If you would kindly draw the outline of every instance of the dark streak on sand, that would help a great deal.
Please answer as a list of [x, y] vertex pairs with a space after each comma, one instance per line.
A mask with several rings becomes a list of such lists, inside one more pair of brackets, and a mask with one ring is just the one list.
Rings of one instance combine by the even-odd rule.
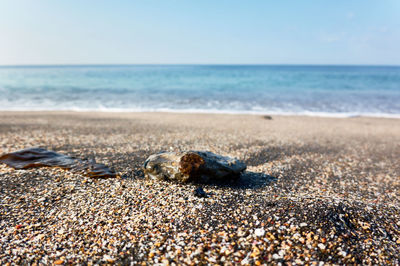
[[0, 156], [0, 162], [16, 169], [26, 169], [44, 167], [58, 167], [63, 169], [81, 172], [85, 175], [92, 178], [114, 178], [118, 175], [112, 170], [103, 164], [99, 164], [94, 161], [86, 161], [47, 150], [42, 148], [28, 148]]

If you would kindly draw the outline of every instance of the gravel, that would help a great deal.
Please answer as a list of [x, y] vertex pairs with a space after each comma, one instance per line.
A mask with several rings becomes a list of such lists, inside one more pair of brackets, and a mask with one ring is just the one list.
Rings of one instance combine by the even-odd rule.
[[[95, 158], [97, 162], [113, 167], [119, 174], [120, 178], [94, 179], [57, 168], [41, 168], [18, 171], [0, 163], [0, 264], [27, 264], [141, 264], [252, 264], [256, 265], [285, 263], [298, 264], [323, 263], [334, 264], [400, 264], [400, 119], [350, 118], [346, 119], [274, 116], [270, 121], [260, 116], [139, 113], [0, 112], [0, 154], [37, 146], [81, 158]], [[204, 150], [241, 159], [247, 163], [248, 169], [238, 182], [227, 184], [201, 185], [209, 197], [198, 197], [193, 194], [198, 184], [180, 184], [145, 179], [141, 167], [150, 154], [162, 151], [180, 151], [189, 149]]]

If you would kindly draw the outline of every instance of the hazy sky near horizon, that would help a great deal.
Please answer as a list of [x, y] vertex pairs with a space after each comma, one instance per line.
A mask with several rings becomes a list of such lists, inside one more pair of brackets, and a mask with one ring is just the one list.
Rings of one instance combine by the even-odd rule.
[[141, 1], [122, 0], [118, 1], [94, 0], [81, 1], [75, 0], [63, 1], [41, 0], [2, 0], [0, 4], [0, 65], [39, 64], [218, 64], [367, 64], [400, 65], [400, 0], [344, 0], [330, 1], [306, 0], [258, 1], [218, 0], [186, 1], [182, 0], [160, 1], [153, 0]]

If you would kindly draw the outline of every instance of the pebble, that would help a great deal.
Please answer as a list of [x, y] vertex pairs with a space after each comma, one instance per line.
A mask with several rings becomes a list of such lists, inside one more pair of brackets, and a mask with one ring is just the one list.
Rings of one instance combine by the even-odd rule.
[[264, 236], [265, 232], [266, 231], [262, 228], [257, 228], [256, 230], [255, 228], [254, 234], [259, 237]]
[[194, 195], [198, 197], [204, 198], [208, 198], [208, 194], [204, 191], [202, 187], [199, 187], [194, 190]]

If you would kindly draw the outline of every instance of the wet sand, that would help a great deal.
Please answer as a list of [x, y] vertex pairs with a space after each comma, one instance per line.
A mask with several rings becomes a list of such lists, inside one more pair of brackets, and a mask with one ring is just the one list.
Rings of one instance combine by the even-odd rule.
[[[78, 263], [137, 263], [194, 264], [231, 263], [254, 264], [289, 262], [298, 264], [315, 262], [377, 264], [399, 264], [400, 258], [400, 119], [368, 118], [332, 118], [272, 116], [272, 120], [250, 115], [175, 114], [169, 113], [87, 113], [65, 112], [0, 112], [0, 154], [32, 147], [42, 147], [79, 158], [95, 158], [97, 162], [113, 167], [120, 177], [115, 179], [92, 179], [79, 174], [56, 168], [43, 168], [17, 171], [0, 163], [0, 262], [59, 264]], [[239, 158], [247, 163], [248, 169], [238, 183], [225, 185], [204, 185], [204, 190], [211, 195], [208, 199], [193, 196], [194, 184], [183, 185], [145, 180], [141, 167], [148, 155], [161, 151], [180, 151], [188, 149], [204, 150]]]

